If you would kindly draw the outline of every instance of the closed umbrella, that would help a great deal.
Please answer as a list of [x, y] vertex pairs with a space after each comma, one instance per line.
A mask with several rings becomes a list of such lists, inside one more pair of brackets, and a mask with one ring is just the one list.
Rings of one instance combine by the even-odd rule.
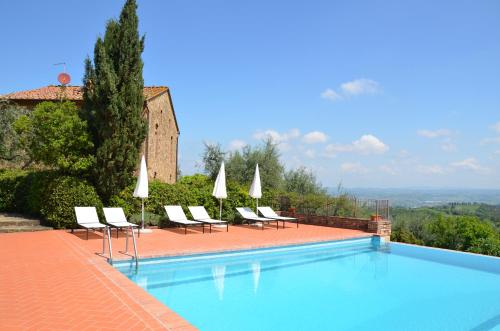
[[215, 184], [212, 195], [218, 199], [219, 199], [220, 205], [220, 209], [219, 220], [221, 220], [222, 210], [222, 199], [226, 199], [227, 197], [226, 181], [225, 174], [225, 169], [224, 162], [222, 162], [219, 172], [216, 179]]
[[258, 199], [262, 197], [260, 176], [259, 169], [259, 167], [257, 163], [254, 178], [252, 182], [251, 187], [249, 193], [250, 196], [256, 199], [256, 212], [258, 215]]
[[142, 216], [141, 218], [142, 222], [141, 227], [143, 231], [145, 229], [144, 222], [144, 199], [148, 197], [148, 179], [147, 168], [145, 158], [143, 154], [141, 161], [139, 175], [135, 189], [133, 195], [135, 197], [141, 198], [142, 202]]

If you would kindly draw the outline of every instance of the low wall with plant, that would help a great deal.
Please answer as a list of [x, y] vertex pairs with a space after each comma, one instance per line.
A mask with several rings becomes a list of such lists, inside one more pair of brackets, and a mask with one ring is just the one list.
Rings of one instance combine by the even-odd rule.
[[308, 215], [286, 211], [282, 211], [280, 214], [284, 216], [294, 217], [298, 218], [301, 223], [349, 229], [359, 230], [380, 235], [385, 237], [391, 235], [391, 222], [392, 221], [378, 218], [373, 220], [371, 219], [350, 217], [334, 216]]

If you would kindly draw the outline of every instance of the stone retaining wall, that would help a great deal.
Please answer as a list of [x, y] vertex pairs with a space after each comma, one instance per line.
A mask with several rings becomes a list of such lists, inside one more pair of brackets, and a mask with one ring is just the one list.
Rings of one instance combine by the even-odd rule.
[[350, 229], [354, 229], [376, 234], [385, 237], [390, 237], [391, 233], [391, 221], [383, 219], [377, 220], [350, 217], [330, 216], [323, 216], [299, 214], [281, 211], [279, 215], [298, 218], [300, 223], [333, 227]]

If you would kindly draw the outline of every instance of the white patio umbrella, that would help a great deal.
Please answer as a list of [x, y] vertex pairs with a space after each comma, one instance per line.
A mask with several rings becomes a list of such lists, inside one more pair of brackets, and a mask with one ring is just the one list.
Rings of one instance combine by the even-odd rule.
[[219, 199], [220, 203], [220, 209], [219, 220], [221, 220], [222, 210], [222, 199], [226, 199], [227, 197], [226, 181], [225, 174], [225, 169], [224, 162], [222, 162], [219, 172], [216, 179], [215, 184], [212, 195], [218, 199]]
[[258, 163], [256, 167], [254, 178], [251, 185], [249, 193], [250, 196], [256, 199], [256, 214], [258, 214], [258, 199], [262, 197], [261, 186], [260, 176]]
[[143, 154], [141, 161], [140, 169], [138, 178], [136, 186], [133, 195], [135, 197], [141, 198], [142, 202], [142, 214], [141, 221], [142, 219], [141, 228], [143, 230], [145, 229], [144, 222], [144, 199], [148, 197], [148, 179], [147, 168], [145, 158]]

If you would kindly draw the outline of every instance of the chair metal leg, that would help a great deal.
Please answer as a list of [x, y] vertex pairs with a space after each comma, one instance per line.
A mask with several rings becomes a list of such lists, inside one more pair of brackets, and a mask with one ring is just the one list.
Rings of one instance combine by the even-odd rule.
[[136, 264], [138, 259], [137, 255], [137, 251], [136, 242], [134, 234], [134, 229], [135, 228], [131, 227], [130, 228], [132, 235], [134, 250], [134, 254], [136, 262]]
[[185, 227], [185, 236], [187, 233], [187, 225], [183, 226]]
[[88, 240], [89, 234], [89, 229], [87, 229], [86, 238], [86, 240]]
[[[105, 253], [105, 248], [106, 232], [106, 228], [103, 228], [102, 237], [103, 237], [102, 246], [102, 255], [106, 254]], [[109, 238], [108, 239], [109, 241]]]
[[111, 235], [109, 227], [106, 227], [106, 229], [108, 236], [108, 242], [109, 256], [109, 260], [112, 265], [113, 262], [112, 250]]
[[127, 227], [126, 232], [126, 243], [125, 252], [128, 252], [128, 248], [129, 236], [129, 230]]
[[229, 224], [227, 222], [226, 224], [226, 232], [228, 232], [228, 228]]

